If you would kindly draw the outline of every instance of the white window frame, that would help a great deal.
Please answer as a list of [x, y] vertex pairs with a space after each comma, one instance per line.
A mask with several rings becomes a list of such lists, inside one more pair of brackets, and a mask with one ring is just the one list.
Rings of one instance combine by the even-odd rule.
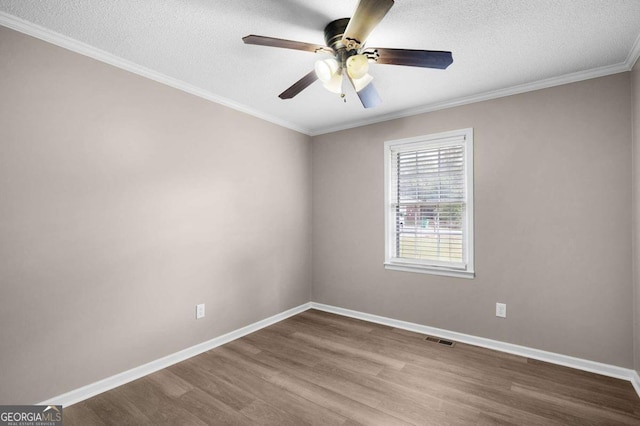
[[[386, 269], [399, 271], [423, 273], [464, 278], [474, 278], [474, 241], [473, 150], [473, 128], [458, 130], [397, 140], [386, 141], [384, 145], [384, 175], [385, 225], [385, 260], [384, 265]], [[409, 151], [441, 145], [447, 145], [456, 140], [458, 144], [463, 137], [465, 171], [466, 211], [464, 228], [467, 232], [463, 235], [466, 252], [466, 259], [463, 259], [463, 265], [448, 264], [444, 262], [417, 260], [394, 257], [396, 236], [393, 204], [394, 200], [390, 198], [397, 196], [396, 192], [392, 187], [392, 152]]]

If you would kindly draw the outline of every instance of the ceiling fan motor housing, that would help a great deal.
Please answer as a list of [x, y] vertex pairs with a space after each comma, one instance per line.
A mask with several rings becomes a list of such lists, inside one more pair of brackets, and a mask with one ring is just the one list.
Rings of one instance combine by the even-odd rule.
[[343, 67], [349, 57], [358, 54], [358, 49], [347, 50], [346, 46], [342, 43], [343, 35], [351, 18], [342, 18], [331, 22], [324, 28], [324, 34], [326, 45], [332, 49], [336, 53], [336, 58], [341, 65]]

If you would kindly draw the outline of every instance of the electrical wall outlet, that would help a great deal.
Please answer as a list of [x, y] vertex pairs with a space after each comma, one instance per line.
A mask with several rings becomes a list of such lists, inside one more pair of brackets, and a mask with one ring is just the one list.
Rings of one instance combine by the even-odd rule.
[[502, 303], [496, 303], [496, 315], [497, 317], [506, 318], [506, 304]]
[[204, 317], [205, 317], [205, 304], [198, 304], [196, 307], [196, 319], [200, 319]]

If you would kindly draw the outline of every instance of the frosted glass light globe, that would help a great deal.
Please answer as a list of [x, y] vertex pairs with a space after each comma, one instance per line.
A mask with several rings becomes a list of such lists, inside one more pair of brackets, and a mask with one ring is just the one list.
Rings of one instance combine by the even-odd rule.
[[332, 78], [339, 70], [339, 66], [338, 61], [334, 58], [328, 58], [330, 59], [320, 60], [316, 61], [314, 69], [318, 79], [324, 83], [328, 83]]
[[349, 57], [346, 62], [347, 71], [349, 75], [352, 79], [357, 79], [361, 78], [367, 74], [369, 66], [368, 60], [365, 55], [360, 54]]
[[342, 80], [343, 78], [342, 73], [337, 73], [333, 75], [333, 76], [330, 80], [322, 85], [329, 91], [338, 94], [342, 93]]
[[369, 74], [365, 74], [363, 77], [356, 79], [352, 79], [353, 85], [357, 93], [358, 92], [359, 92], [366, 87], [373, 81], [373, 77]]

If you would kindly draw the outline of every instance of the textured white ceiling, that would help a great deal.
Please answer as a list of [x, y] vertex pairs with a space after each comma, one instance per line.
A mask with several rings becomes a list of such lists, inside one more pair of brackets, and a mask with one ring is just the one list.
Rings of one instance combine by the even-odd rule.
[[354, 92], [347, 92], [347, 104], [316, 82], [292, 100], [282, 101], [276, 96], [311, 70], [319, 55], [306, 52], [242, 44], [242, 36], [253, 34], [324, 44], [323, 27], [332, 20], [351, 16], [358, 0], [68, 0], [62, 1], [0, 0], [0, 23], [8, 24], [15, 17], [94, 47], [124, 60], [184, 83], [209, 96], [271, 120], [311, 134], [377, 121], [502, 93], [514, 93], [530, 87], [539, 87], [627, 70], [639, 53], [640, 0], [399, 0], [369, 38], [367, 46], [453, 51], [454, 62], [446, 71], [388, 65], [372, 65], [370, 72], [384, 103], [380, 107], [364, 110]]

